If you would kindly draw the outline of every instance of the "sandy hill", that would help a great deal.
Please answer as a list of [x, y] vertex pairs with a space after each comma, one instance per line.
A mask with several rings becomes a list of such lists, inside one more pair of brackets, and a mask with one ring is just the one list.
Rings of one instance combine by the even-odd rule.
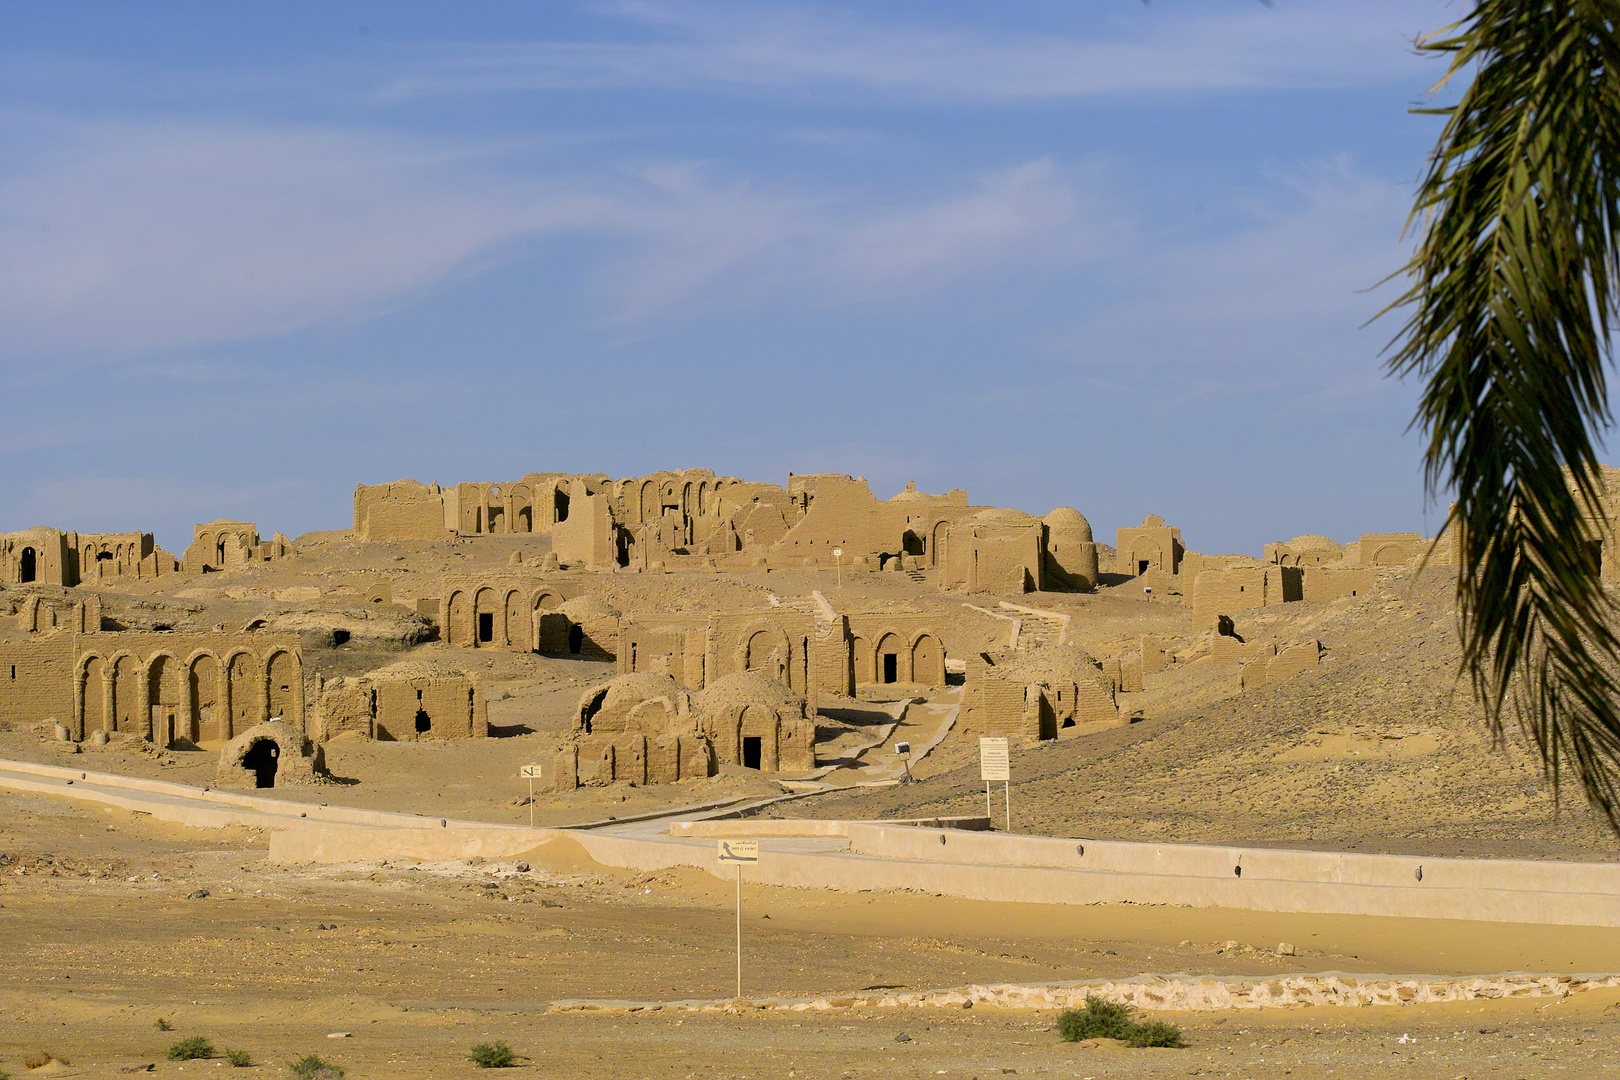
[[[1449, 573], [1387, 570], [1369, 597], [1264, 608], [1236, 620], [1244, 638], [1319, 639], [1325, 648], [1322, 666], [1283, 683], [1237, 692], [1237, 666], [1202, 659], [1186, 608], [1158, 603], [1153, 618], [1162, 633], [1183, 620], [1184, 635], [1172, 641], [1188, 659], [1146, 679], [1145, 691], [1122, 699], [1147, 713], [1142, 722], [1014, 753], [1013, 825], [1021, 831], [1127, 840], [1232, 843], [1406, 853], [1591, 859], [1614, 857], [1618, 844], [1573, 788], [1565, 790], [1560, 807], [1516, 731], [1495, 748], [1466, 686], [1455, 681], [1458, 650]], [[984, 812], [974, 746], [942, 746], [939, 774], [923, 783], [819, 797], [780, 812], [797, 816], [903, 817]], [[1080, 606], [1107, 610], [1114, 602], [1104, 595]], [[1079, 634], [1121, 629], [1102, 620]]]

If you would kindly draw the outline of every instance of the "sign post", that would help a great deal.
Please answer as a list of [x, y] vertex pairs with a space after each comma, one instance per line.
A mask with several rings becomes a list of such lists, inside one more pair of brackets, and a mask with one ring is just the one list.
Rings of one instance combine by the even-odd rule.
[[833, 551], [837, 568], [837, 586], [841, 589], [841, 557], [842, 553], [841, 548], [835, 548]]
[[520, 767], [520, 778], [527, 778], [529, 782], [529, 822], [531, 829], [534, 825], [534, 780], [541, 777], [541, 764], [528, 764]]
[[1011, 832], [1010, 807], [1010, 763], [1008, 738], [1004, 737], [980, 737], [980, 750], [981, 779], [986, 783], [987, 817], [991, 816], [991, 782], [1004, 782], [1004, 795], [1006, 802], [1006, 829]]
[[910, 783], [912, 779], [909, 769], [909, 756], [911, 752], [911, 747], [909, 741], [899, 741], [894, 744], [895, 753], [901, 756], [904, 769], [904, 783]]
[[743, 863], [753, 864], [758, 862], [760, 843], [756, 840], [735, 840], [719, 839], [718, 844], [718, 861], [736, 863], [737, 869], [736, 961], [736, 998], [741, 1000], [742, 974], [741, 925], [742, 896], [741, 889]]

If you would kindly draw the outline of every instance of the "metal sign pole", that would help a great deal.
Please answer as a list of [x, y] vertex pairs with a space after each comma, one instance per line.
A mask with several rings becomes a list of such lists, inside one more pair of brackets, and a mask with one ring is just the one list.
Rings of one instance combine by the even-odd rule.
[[542, 767], [538, 764], [529, 764], [520, 767], [520, 777], [529, 779], [529, 793], [528, 798], [530, 827], [534, 828], [534, 781], [542, 775]]
[[1010, 802], [1010, 780], [1004, 785], [1004, 793], [1006, 801], [1006, 813], [1007, 831], [1011, 833]]
[[991, 789], [991, 784], [987, 779], [985, 786], [987, 815], [987, 820], [992, 818]]
[[759, 856], [759, 844], [757, 840], [729, 840], [721, 839], [718, 843], [718, 859], [719, 863], [733, 862], [737, 864], [736, 925], [736, 998], [741, 1000], [742, 976], [741, 927], [742, 903], [742, 863], [757, 863]]

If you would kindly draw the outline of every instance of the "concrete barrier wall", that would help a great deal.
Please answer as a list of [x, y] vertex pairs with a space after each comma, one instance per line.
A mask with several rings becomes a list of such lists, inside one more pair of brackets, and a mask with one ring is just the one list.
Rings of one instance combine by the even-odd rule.
[[888, 824], [853, 822], [849, 829], [852, 852], [890, 858], [924, 859], [993, 866], [1031, 866], [1161, 876], [1288, 882], [1298, 881], [1351, 885], [1606, 894], [1620, 902], [1620, 864], [1495, 859], [1454, 859], [1172, 844], [1146, 844], [918, 829]]
[[523, 854], [566, 833], [557, 830], [480, 826], [475, 823], [451, 822], [437, 829], [400, 829], [333, 822], [300, 822], [298, 826], [272, 831], [268, 860], [275, 863], [329, 863], [372, 862], [383, 859], [421, 860], [436, 861], [474, 858], [501, 859]]
[[[1068, 904], [1127, 903], [1565, 925], [1620, 926], [1620, 865], [1507, 860], [1453, 860], [1188, 845], [1150, 845], [991, 834], [880, 823], [723, 821], [727, 834], [762, 836], [762, 859], [743, 871], [749, 881], [785, 886], [845, 890], [910, 889], [981, 900]], [[0, 763], [0, 786], [114, 805], [200, 829], [239, 825], [272, 829], [270, 859], [279, 862], [355, 862], [382, 859], [509, 858], [566, 835], [603, 865], [646, 871], [689, 865], [730, 880], [736, 867], [718, 863], [714, 846], [689, 833], [683, 838], [643, 838], [588, 831], [539, 829], [300, 804], [46, 766]], [[841, 828], [849, 836], [849, 852], [789, 851], [795, 836], [836, 836]]]
[[[1321, 913], [1562, 925], [1620, 926], [1620, 897], [1611, 892], [1557, 892], [1438, 886], [1413, 879], [1410, 885], [1381, 885], [1236, 877], [1177, 876], [1173, 874], [956, 863], [852, 854], [773, 851], [765, 838], [759, 863], [744, 868], [745, 880], [783, 886], [842, 890], [909, 889], [978, 900], [1051, 904], [1134, 903], [1300, 913]], [[576, 838], [599, 863], [645, 871], [680, 865], [698, 866], [726, 880], [735, 876], [735, 867], [720, 864], [710, 848], [595, 834], [580, 834]], [[939, 850], [938, 830], [917, 830]], [[959, 836], [953, 832], [944, 848]]]
[[726, 837], [845, 837], [849, 836], [849, 823], [829, 820], [811, 820], [773, 819], [745, 820], [706, 820], [671, 823], [668, 834], [675, 837], [721, 838]]
[[[11, 773], [28, 774], [56, 781], [83, 781], [102, 787], [209, 803], [225, 808], [235, 808], [280, 818], [319, 820], [381, 825], [391, 828], [439, 828], [441, 818], [391, 812], [293, 802], [288, 800], [247, 794], [232, 789], [202, 788], [169, 782], [18, 761], [0, 760], [0, 770]], [[52, 794], [70, 794], [51, 785]], [[486, 828], [523, 828], [490, 824]], [[265, 821], [253, 823], [262, 827]]]

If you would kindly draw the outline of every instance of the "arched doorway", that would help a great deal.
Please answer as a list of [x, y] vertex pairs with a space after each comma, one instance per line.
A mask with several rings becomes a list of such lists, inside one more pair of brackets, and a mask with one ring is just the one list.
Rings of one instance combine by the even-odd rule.
[[168, 747], [183, 733], [177, 730], [180, 699], [179, 671], [177, 662], [169, 657], [160, 655], [151, 660], [148, 667], [148, 679], [152, 740], [159, 747]]
[[902, 641], [897, 635], [891, 633], [884, 636], [876, 647], [877, 681], [884, 684], [910, 681], [909, 664], [902, 664], [902, 656], [909, 657]]
[[94, 732], [107, 730], [106, 698], [108, 689], [106, 682], [106, 665], [100, 657], [92, 657], [85, 662], [84, 672], [82, 737], [87, 737]]
[[303, 688], [300, 665], [296, 657], [289, 653], [280, 652], [271, 659], [267, 672], [268, 690], [268, 709], [271, 717], [278, 717], [299, 730], [303, 730]]
[[255, 786], [261, 789], [274, 787], [279, 758], [280, 747], [271, 739], [260, 739], [252, 744], [242, 759], [243, 767], [253, 772], [255, 776]]
[[505, 644], [528, 651], [532, 649], [532, 629], [530, 625], [530, 612], [524, 595], [517, 591], [510, 591], [506, 598], [505, 625]]
[[912, 647], [912, 677], [911, 681], [927, 685], [945, 685], [945, 676], [943, 661], [943, 651], [938, 640], [930, 634], [925, 633], [919, 637]]
[[852, 659], [854, 671], [854, 679], [857, 685], [867, 685], [876, 682], [874, 652], [871, 641], [857, 635], [852, 642]]
[[457, 590], [451, 596], [447, 614], [445, 632], [449, 643], [455, 645], [467, 645], [471, 643], [471, 635], [469, 625], [469, 601], [466, 593]]
[[260, 674], [262, 670], [251, 655], [244, 653], [232, 657], [229, 666], [230, 713], [232, 729], [225, 737], [232, 737], [235, 732], [245, 731], [260, 721], [260, 688], [262, 684]]
[[474, 646], [500, 643], [505, 639], [504, 627], [500, 625], [501, 617], [504, 614], [499, 596], [493, 589], [487, 587], [478, 590], [474, 598], [475, 618]]
[[945, 551], [950, 529], [948, 522], [941, 521], [935, 525], [933, 532], [933, 541], [930, 547], [928, 555], [930, 567], [943, 567], [945, 563]]
[[218, 683], [219, 663], [214, 657], [204, 655], [192, 661], [189, 676], [193, 730], [187, 735], [198, 743], [221, 741], [226, 737], [219, 708], [218, 695]]
[[139, 681], [140, 675], [138, 662], [133, 656], [122, 656], [113, 665], [114, 731], [141, 736], [144, 732], [136, 714], [139, 700]]

